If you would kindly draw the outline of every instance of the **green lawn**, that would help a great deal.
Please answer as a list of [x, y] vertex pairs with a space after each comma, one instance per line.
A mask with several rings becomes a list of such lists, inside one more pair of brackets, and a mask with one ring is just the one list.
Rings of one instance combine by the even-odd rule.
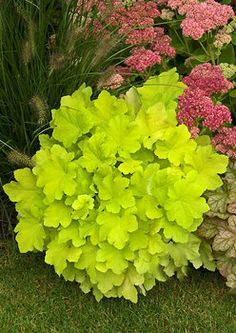
[[0, 333], [7, 333], [91, 333], [124, 333], [128, 332], [153, 333], [211, 333], [209, 332], [220, 333], [236, 332], [236, 297], [228, 294], [223, 280], [218, 274], [192, 270], [189, 277], [180, 282], [174, 278], [165, 283], [160, 283], [145, 297], [141, 296], [137, 305], [121, 299], [104, 299], [98, 304], [91, 294], [84, 295], [76, 283], [67, 283], [56, 275], [51, 267], [44, 263], [42, 255], [38, 254], [21, 255], [11, 246], [0, 243]]

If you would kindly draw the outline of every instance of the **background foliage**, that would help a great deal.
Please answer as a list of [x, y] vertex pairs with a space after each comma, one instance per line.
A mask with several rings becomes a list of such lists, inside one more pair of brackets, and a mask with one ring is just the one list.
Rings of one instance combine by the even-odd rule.
[[[119, 42], [109, 44], [104, 42], [103, 30], [95, 37], [92, 32], [93, 26], [93, 16], [89, 18], [83, 13], [83, 9], [76, 11], [77, 1], [73, 0], [69, 3], [63, 0], [30, 1], [26, 0], [7, 0], [0, 3], [0, 149], [0, 184], [3, 184], [12, 177], [12, 170], [17, 166], [28, 165], [30, 156], [34, 154], [38, 146], [38, 134], [48, 131], [48, 123], [50, 119], [50, 110], [58, 105], [61, 96], [72, 93], [81, 83], [86, 82], [93, 86], [96, 95], [96, 88], [99, 78], [103, 72], [110, 64], [118, 62], [116, 52]], [[9, 221], [7, 230], [11, 229], [12, 216], [11, 206], [1, 191], [0, 197], [1, 203], [2, 222]]]

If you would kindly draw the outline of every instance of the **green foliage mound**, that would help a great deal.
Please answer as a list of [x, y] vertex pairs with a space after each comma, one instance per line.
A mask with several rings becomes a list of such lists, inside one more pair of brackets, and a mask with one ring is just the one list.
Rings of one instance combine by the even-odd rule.
[[188, 261], [197, 268], [202, 266], [214, 271], [214, 263], [211, 253], [211, 247], [194, 233], [203, 220], [203, 213], [208, 212], [208, 206], [202, 195], [206, 190], [214, 190], [223, 183], [217, 173], [224, 173], [227, 165], [227, 157], [217, 154], [207, 140], [200, 138], [199, 142], [193, 141], [185, 125], [177, 126], [176, 115], [177, 99], [185, 87], [179, 80], [178, 74], [173, 69], [156, 77], [152, 77], [140, 88], [131, 88], [123, 98], [116, 98], [103, 90], [96, 100], [91, 100], [92, 89], [83, 85], [73, 94], [62, 98], [60, 109], [52, 111], [52, 136], [41, 135], [40, 142], [41, 148], [33, 158], [35, 165], [32, 170], [28, 168], [15, 171], [15, 180], [4, 186], [4, 190], [16, 205], [19, 222], [15, 230], [17, 234], [16, 238], [21, 252], [36, 251], [45, 251], [45, 262], [54, 266], [56, 272], [67, 280], [79, 282], [82, 290], [87, 293], [91, 290], [98, 301], [103, 297], [123, 297], [137, 303], [137, 291], [144, 293], [154, 286], [156, 280], [163, 281], [177, 273], [178, 278], [186, 274]]
[[232, 292], [236, 293], [236, 161], [230, 161], [227, 171], [223, 177], [223, 186], [214, 191], [207, 192], [207, 201], [210, 209], [207, 213], [203, 223], [198, 230], [199, 235], [209, 240], [212, 247], [214, 256], [217, 261], [217, 267], [219, 271], [226, 279], [226, 285], [231, 288]]

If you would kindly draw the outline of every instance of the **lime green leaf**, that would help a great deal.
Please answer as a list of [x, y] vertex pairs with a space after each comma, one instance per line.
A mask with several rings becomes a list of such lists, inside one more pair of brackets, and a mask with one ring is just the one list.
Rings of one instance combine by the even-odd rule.
[[89, 276], [91, 279], [95, 279], [96, 275], [96, 271], [95, 266], [97, 261], [96, 260], [97, 253], [99, 248], [98, 247], [93, 245], [88, 241], [87, 241], [85, 245], [80, 248], [78, 248], [82, 250], [82, 253], [78, 260], [75, 264], [75, 267], [82, 270], [86, 270], [86, 272]]
[[46, 208], [44, 215], [44, 222], [43, 220], [44, 226], [57, 228], [60, 224], [64, 227], [66, 227], [70, 224], [72, 220], [72, 216], [71, 215], [72, 211], [70, 207], [65, 206], [65, 204], [61, 201], [56, 201]]
[[150, 237], [149, 236], [148, 251], [151, 255], [153, 255], [158, 253], [162, 253], [163, 254], [167, 252], [167, 247], [166, 243], [163, 242], [162, 237], [158, 234], [155, 235]]
[[[75, 191], [77, 195], [81, 195], [86, 194], [88, 195], [93, 194], [91, 187], [93, 183], [93, 176], [84, 169], [79, 167], [77, 169], [77, 173], [76, 178], [75, 180], [77, 184], [76, 191]], [[73, 199], [72, 198], [70, 205], [73, 203]], [[72, 197], [66, 197], [69, 199]]]
[[98, 97], [95, 101], [94, 104], [96, 108], [93, 113], [93, 119], [96, 125], [102, 125], [106, 126], [107, 122], [112, 118], [117, 115], [121, 115], [127, 113], [128, 109], [127, 105], [123, 99], [118, 99], [114, 96], [111, 96], [109, 92], [104, 90], [100, 93]]
[[93, 103], [90, 99], [92, 95], [92, 91], [91, 87], [86, 87], [85, 83], [81, 85], [78, 90], [77, 90], [70, 96], [63, 96], [61, 99], [61, 105], [67, 107], [78, 110], [82, 109], [86, 107], [94, 105], [93, 104]]
[[106, 243], [101, 243], [100, 248], [97, 253], [97, 258], [96, 256], [97, 262], [96, 267], [99, 271], [100, 263], [104, 263], [106, 267], [106, 270], [110, 269], [116, 274], [121, 274], [128, 266], [128, 262], [126, 258], [126, 255], [125, 250], [120, 251], [120, 250], [111, 245]]
[[79, 195], [75, 201], [73, 202], [72, 207], [75, 210], [72, 215], [74, 219], [80, 219], [78, 218], [84, 219], [88, 216], [89, 212], [93, 209], [94, 205], [94, 200], [91, 196], [87, 195], [83, 194], [85, 195]]
[[193, 264], [195, 268], [199, 268], [202, 264], [199, 252], [199, 248], [200, 246], [201, 240], [196, 237], [192, 236], [189, 241], [189, 242], [184, 244], [180, 244], [176, 243], [177, 244], [171, 243], [173, 242], [168, 243], [168, 248], [170, 256], [173, 258], [174, 262], [177, 267], [186, 266], [188, 262], [188, 260], [193, 263]]
[[129, 183], [129, 179], [125, 178], [120, 175], [118, 175], [113, 178], [113, 175], [109, 174], [98, 183], [97, 181], [98, 195], [100, 199], [106, 202], [106, 210], [110, 212], [117, 213], [119, 212], [121, 208], [127, 208], [131, 207], [135, 205], [135, 200], [132, 193], [128, 188]]
[[35, 158], [37, 165], [33, 168], [33, 172], [37, 177], [37, 187], [43, 187], [43, 191], [47, 197], [51, 203], [54, 199], [61, 200], [64, 193], [68, 195], [74, 195], [77, 184], [75, 183], [77, 163], [72, 161], [74, 157], [74, 153], [69, 153], [62, 147], [58, 145], [53, 145], [51, 149], [43, 150], [39, 150], [36, 154]]
[[[206, 146], [199, 146], [196, 151], [192, 152], [188, 152], [185, 156], [185, 160], [188, 165], [186, 166], [186, 170], [196, 170], [198, 174], [196, 181], [197, 183], [200, 182], [205, 185], [205, 189], [213, 190], [222, 185], [222, 182], [218, 174], [225, 173], [228, 162], [228, 158], [224, 155], [220, 155], [214, 152], [212, 147], [210, 145]], [[190, 165], [191, 167], [187, 166]]]
[[143, 147], [135, 153], [131, 155], [134, 160], [142, 161], [143, 164], [148, 165], [148, 163], [152, 163], [156, 158], [153, 152]]
[[161, 226], [163, 229], [164, 235], [167, 239], [171, 239], [176, 242], [179, 243], [187, 243], [187, 242], [189, 238], [189, 232], [185, 229], [175, 223], [170, 221], [164, 217], [165, 218], [162, 218], [160, 222]]
[[40, 136], [39, 134], [39, 139], [40, 145], [41, 147], [46, 149], [47, 148], [51, 149], [50, 148], [55, 144], [58, 144], [58, 142], [53, 138], [46, 134], [41, 134]]
[[204, 241], [202, 241], [200, 245], [199, 251], [201, 258], [201, 259], [203, 263], [203, 267], [211, 271], [215, 271], [216, 266], [215, 263], [212, 253], [212, 250], [211, 245]]
[[80, 257], [82, 252], [81, 248], [71, 247], [70, 245], [63, 243], [58, 243], [58, 242], [57, 238], [48, 244], [45, 258], [45, 262], [51, 265], [54, 265], [56, 272], [59, 276], [67, 266], [67, 261], [72, 262], [77, 262]]
[[58, 232], [58, 243], [66, 243], [69, 241], [71, 241], [73, 246], [75, 247], [79, 247], [85, 244], [86, 242], [86, 240], [81, 238], [80, 235], [79, 230], [79, 226], [78, 222], [72, 222], [68, 227], [64, 228], [60, 228]]
[[[138, 253], [135, 258], [134, 263], [135, 268], [137, 271], [141, 276], [145, 274], [152, 274], [152, 276], [156, 277], [158, 262], [159, 264], [159, 252], [158, 255], [153, 255], [150, 253], [150, 249], [149, 247], [146, 249], [140, 249]], [[153, 249], [151, 243], [151, 253], [152, 251], [152, 250], [156, 250], [155, 247]]]
[[135, 196], [139, 197], [143, 197], [146, 194], [151, 194], [150, 191], [150, 184], [154, 176], [157, 172], [159, 169], [159, 164], [155, 163], [151, 163], [144, 169], [146, 170], [141, 170], [137, 171], [132, 175], [131, 180], [131, 187], [133, 192]]
[[104, 129], [107, 139], [107, 144], [114, 150], [118, 152], [120, 156], [125, 158], [129, 157], [129, 154], [134, 153], [139, 150], [141, 146], [140, 141], [140, 132], [138, 127], [135, 123], [130, 121], [128, 117], [124, 115], [119, 115], [121, 116], [116, 116], [111, 119], [106, 125]]
[[132, 174], [137, 171], [142, 171], [142, 166], [141, 168], [142, 161], [132, 160], [133, 159], [126, 161], [120, 164], [118, 168], [124, 175]]
[[161, 73], [159, 76], [151, 77], [144, 83], [143, 87], [137, 89], [142, 98], [141, 100], [145, 106], [149, 106], [154, 104], [157, 102], [161, 101], [167, 104], [169, 102], [177, 99], [183, 92], [186, 86], [181, 82], [179, 82], [179, 76], [176, 72], [176, 68], [172, 68], [171, 70]]
[[147, 218], [152, 220], [155, 219], [160, 218], [163, 214], [163, 213], [162, 209], [158, 207], [158, 203], [156, 199], [152, 196], [148, 195], [144, 195], [143, 198], [136, 200], [137, 212], [138, 215], [141, 219], [146, 220]]
[[9, 197], [12, 202], [17, 202], [18, 212], [24, 213], [25, 210], [29, 210], [41, 216], [40, 212], [45, 206], [43, 203], [44, 195], [41, 189], [36, 186], [36, 180], [37, 180], [35, 176], [29, 168], [25, 168], [21, 169], [15, 171], [14, 174], [16, 181], [12, 181], [8, 184], [4, 185], [3, 188], [5, 192]]
[[34, 250], [43, 251], [44, 247], [44, 241], [46, 237], [46, 234], [43, 226], [41, 222], [36, 218], [28, 214], [27, 216], [23, 217], [20, 218], [20, 220], [16, 226], [14, 230], [17, 233], [16, 238], [20, 252], [23, 253]]
[[162, 137], [166, 130], [171, 126], [176, 126], [177, 122], [176, 119], [176, 115], [175, 111], [176, 105], [174, 105], [173, 109], [169, 111], [163, 103], [159, 102], [152, 106], [147, 109], [142, 108], [137, 115], [136, 119], [136, 123], [139, 127], [141, 133], [143, 137], [143, 143], [145, 147], [150, 149], [155, 142]]
[[53, 132], [53, 137], [57, 140], [63, 143], [66, 148], [70, 148], [72, 144], [77, 142], [79, 138], [81, 138], [84, 134], [88, 133], [91, 128], [93, 124], [92, 121], [92, 117], [87, 110], [83, 112], [65, 107], [61, 107], [59, 113], [59, 110], [55, 110], [52, 112], [54, 129]]
[[73, 143], [76, 143], [81, 136], [89, 132], [93, 125], [93, 122], [90, 108], [93, 110], [91, 102], [89, 98], [92, 92], [90, 87], [85, 88], [85, 86], [81, 86], [78, 91], [71, 96], [66, 96], [62, 98], [61, 102], [61, 106], [59, 110], [52, 110], [52, 116], [53, 136], [55, 139], [63, 143], [66, 148], [70, 148]]
[[132, 301], [133, 303], [137, 303], [138, 300], [138, 296], [137, 289], [135, 288], [135, 284], [137, 286], [142, 284], [144, 280], [142, 276], [139, 275], [135, 269], [131, 266], [130, 266], [126, 273], [126, 275], [125, 279], [123, 283], [118, 289], [118, 295], [119, 297], [122, 296], [126, 299]]
[[100, 227], [96, 222], [96, 219], [98, 214], [93, 211], [92, 210], [88, 217], [84, 220], [81, 220], [79, 221], [80, 225], [79, 230], [80, 237], [85, 239], [89, 236], [91, 244], [94, 245], [96, 245], [100, 243], [99, 237], [99, 233]]
[[164, 168], [166, 169], [157, 170], [150, 179], [149, 181], [148, 188], [149, 193], [155, 197], [160, 205], [164, 206], [166, 201], [168, 198], [168, 190], [173, 187], [175, 183], [181, 179], [181, 175], [177, 173], [172, 173], [173, 169], [171, 168]]
[[129, 239], [129, 233], [137, 230], [138, 226], [137, 220], [134, 215], [124, 215], [120, 217], [115, 214], [110, 213], [106, 212], [101, 212], [97, 218], [97, 222], [100, 226], [99, 237], [101, 241], [107, 240], [110, 244], [114, 246], [119, 249], [123, 249]]
[[191, 226], [195, 219], [201, 218], [203, 213], [207, 212], [209, 208], [204, 198], [200, 197], [202, 193], [202, 186], [198, 185], [194, 179], [189, 178], [178, 180], [174, 185], [174, 187], [169, 189], [168, 194], [168, 198], [164, 206], [167, 212], [167, 216], [170, 221], [176, 221], [177, 224], [188, 230], [189, 227]]
[[83, 155], [82, 156], [79, 160], [79, 164], [83, 167], [89, 172], [92, 172], [99, 168], [104, 164], [110, 165], [114, 165], [116, 161], [115, 155], [116, 153], [116, 149], [111, 146], [107, 143], [107, 139], [104, 133], [95, 133], [97, 134], [93, 135], [90, 139], [80, 142], [79, 146], [82, 151]]
[[78, 282], [82, 282], [85, 278], [85, 273], [75, 268], [73, 263], [68, 262], [67, 265], [67, 266], [63, 271], [61, 275], [63, 276], [66, 281], [71, 281], [71, 282], [75, 280]]
[[133, 232], [132, 232], [129, 237], [129, 246], [132, 251], [135, 251], [139, 249], [146, 248], [148, 244], [148, 238], [150, 237], [141, 230], [137, 230]]
[[105, 273], [97, 272], [96, 278], [97, 284], [98, 289], [104, 294], [105, 294], [109, 291], [115, 286], [120, 286], [122, 283], [124, 279], [124, 274], [116, 274], [110, 270], [106, 270], [108, 271], [104, 272]]
[[196, 142], [190, 138], [190, 133], [185, 125], [181, 125], [177, 127], [167, 129], [161, 140], [160, 140], [155, 144], [156, 150], [155, 148], [155, 153], [159, 158], [164, 159], [168, 159], [172, 163], [177, 166], [184, 162], [184, 157], [185, 159], [186, 152], [194, 152], [196, 148]]

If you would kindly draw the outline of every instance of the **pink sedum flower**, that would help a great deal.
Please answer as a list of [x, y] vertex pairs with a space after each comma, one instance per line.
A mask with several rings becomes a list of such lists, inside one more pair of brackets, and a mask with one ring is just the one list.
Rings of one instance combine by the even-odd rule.
[[214, 132], [226, 123], [231, 123], [232, 121], [231, 113], [230, 112], [228, 108], [224, 105], [215, 105], [214, 108], [213, 112], [207, 114], [202, 124], [203, 126], [207, 128], [211, 131]]
[[161, 62], [161, 57], [159, 53], [158, 52], [154, 52], [150, 50], [145, 49], [144, 47], [139, 47], [141, 48], [136, 48], [132, 49], [131, 54], [125, 61], [125, 64], [131, 68], [140, 72], [144, 71], [147, 68]]
[[204, 91], [198, 88], [189, 87], [185, 91], [182, 96], [179, 97], [179, 101], [178, 106], [180, 110], [177, 116], [178, 122], [187, 126], [194, 138], [197, 134], [196, 127], [203, 126], [213, 132], [216, 131], [227, 123], [231, 123], [232, 120], [230, 110], [224, 105], [215, 105], [209, 96], [205, 95]]
[[135, 30], [131, 31], [127, 36], [126, 41], [127, 44], [132, 45], [147, 44], [152, 43], [156, 36], [156, 32], [154, 27], [148, 27], [144, 29]]
[[193, 19], [186, 19], [184, 20], [183, 20], [180, 26], [181, 26], [183, 35], [187, 37], [191, 37], [192, 39], [197, 40], [201, 38], [205, 32], [203, 28]]
[[205, 33], [227, 24], [229, 20], [235, 16], [234, 12], [231, 6], [221, 4], [213, 0], [208, 0], [200, 2], [196, 0], [169, 0], [167, 4], [171, 9], [177, 9], [180, 15], [185, 15], [185, 19], [182, 21], [181, 26], [184, 36], [194, 38], [192, 39], [196, 40], [200, 39]]
[[198, 3], [198, 0], [167, 0], [167, 6], [171, 8], [172, 9], [179, 9], [183, 7], [185, 5], [189, 5]]
[[171, 46], [171, 38], [164, 33], [164, 28], [160, 27], [156, 28], [155, 27], [156, 37], [156, 38], [151, 47], [152, 50], [156, 52], [159, 52], [160, 55], [165, 55], [171, 57], [175, 57], [176, 53], [175, 49]]
[[198, 87], [194, 88], [188, 87], [184, 92], [179, 98], [178, 106], [181, 111], [177, 114], [177, 118], [179, 122], [184, 124], [190, 129], [195, 126], [198, 126], [199, 121], [214, 113], [214, 105], [210, 97], [206, 96], [204, 92], [200, 89]]
[[236, 126], [230, 128], [224, 127], [219, 130], [217, 136], [213, 137], [211, 141], [216, 150], [224, 154], [226, 154], [231, 158], [236, 158]]
[[233, 84], [223, 76], [220, 66], [216, 65], [212, 65], [209, 63], [205, 63], [196, 66], [191, 72], [188, 76], [183, 79], [183, 82], [188, 85], [188, 87], [198, 88], [204, 91], [205, 95], [211, 96], [214, 93], [226, 93], [233, 88]]
[[137, 29], [138, 27], [142, 28], [154, 25], [154, 18], [160, 16], [160, 12], [157, 7], [157, 4], [153, 1], [146, 2], [143, 0], [138, 0], [131, 6], [127, 8], [124, 6], [117, 6], [117, 8], [114, 8], [113, 12], [110, 16], [107, 23], [111, 24], [113, 26], [121, 26], [119, 33], [124, 34], [131, 31], [133, 29]]

